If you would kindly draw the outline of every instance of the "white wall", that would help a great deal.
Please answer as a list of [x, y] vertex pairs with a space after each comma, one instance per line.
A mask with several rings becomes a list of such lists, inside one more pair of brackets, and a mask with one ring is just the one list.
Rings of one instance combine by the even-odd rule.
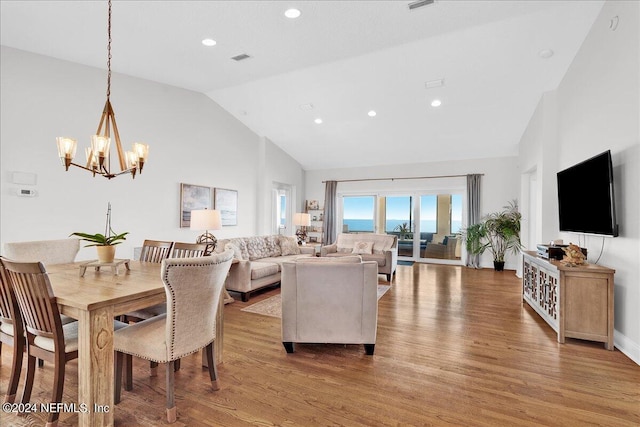
[[[293, 208], [292, 212], [299, 212], [303, 211], [304, 201], [304, 184], [305, 174], [298, 162], [268, 139], [263, 137], [260, 142], [261, 171], [256, 184], [259, 190], [259, 194], [264, 196], [259, 201], [261, 212], [257, 217], [258, 225], [257, 234], [271, 234], [272, 230], [273, 210], [273, 200], [271, 196], [271, 191], [274, 184], [284, 184], [291, 187], [291, 201]], [[294, 227], [291, 227], [287, 234], [294, 235]]]
[[[118, 248], [117, 257], [133, 257], [133, 247], [140, 246], [144, 238], [193, 241], [199, 232], [179, 227], [180, 182], [239, 190], [238, 225], [214, 232], [218, 238], [256, 235], [260, 171], [278, 169], [284, 174], [302, 175], [301, 167], [293, 161], [269, 163], [274, 155], [261, 160], [259, 156], [260, 138], [203, 94], [114, 73], [112, 77], [111, 99], [123, 143], [127, 150], [133, 141], [145, 141], [151, 145], [148, 162], [142, 174], [133, 180], [125, 175], [109, 181], [73, 167], [67, 173], [57, 158], [55, 136], [71, 136], [78, 139], [77, 159], [82, 163], [90, 135], [95, 133], [106, 97], [106, 71], [28, 53], [2, 46], [0, 60], [1, 125], [0, 138], [0, 249], [5, 242], [63, 238], [75, 231], [103, 232], [107, 202], [111, 201], [113, 210], [112, 225], [116, 232], [130, 231], [129, 239]], [[37, 173], [37, 185], [27, 187], [38, 192], [35, 198], [16, 197], [15, 190], [22, 187], [10, 182], [14, 171]], [[78, 259], [95, 259], [94, 248], [81, 249]]]
[[[540, 207], [543, 243], [557, 237], [574, 242], [579, 238], [589, 251], [591, 263], [596, 259], [604, 240], [604, 251], [599, 263], [616, 270], [615, 281], [615, 345], [640, 365], [640, 246], [640, 135], [640, 4], [636, 2], [618, 2], [608, 1], [605, 5], [557, 90], [544, 96], [521, 141], [520, 158], [523, 173], [534, 166], [543, 171], [539, 177], [541, 197]], [[571, 233], [559, 233], [558, 228], [555, 176], [556, 172], [608, 149], [612, 150], [617, 216], [621, 235], [616, 238], [584, 237]], [[618, 16], [618, 25], [614, 32], [610, 27], [610, 20]]]
[[[482, 179], [481, 215], [500, 210], [510, 201], [519, 197], [519, 166], [517, 157], [479, 159], [459, 161], [396, 165], [386, 165], [346, 169], [312, 170], [306, 172], [306, 199], [318, 199], [324, 206], [324, 185], [321, 181], [377, 178], [411, 177], [477, 174], [484, 174]], [[453, 189], [466, 188], [466, 178], [438, 178], [440, 179], [380, 181], [365, 181], [361, 183], [338, 183], [338, 193], [345, 191], [401, 191], [407, 189]], [[505, 268], [512, 270], [517, 269], [518, 259], [515, 255], [509, 255], [506, 261]], [[493, 268], [493, 257], [487, 252], [481, 258], [481, 267]], [[426, 144], [422, 149], [429, 150]]]

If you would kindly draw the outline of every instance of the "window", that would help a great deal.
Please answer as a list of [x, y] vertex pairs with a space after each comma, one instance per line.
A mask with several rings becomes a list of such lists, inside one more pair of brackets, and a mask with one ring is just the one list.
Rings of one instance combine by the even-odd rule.
[[420, 198], [420, 228], [421, 232], [427, 232], [436, 233], [438, 229], [437, 212], [437, 208], [438, 200], [436, 195], [421, 195]]
[[403, 233], [410, 232], [414, 229], [413, 224], [413, 217], [412, 196], [388, 196], [384, 198], [385, 202], [385, 232], [397, 232], [399, 231]]
[[462, 195], [458, 194], [451, 194], [451, 202], [450, 223], [451, 225], [450, 234], [456, 234], [461, 232], [462, 224]]
[[343, 232], [374, 232], [374, 218], [375, 196], [345, 196], [343, 199]]

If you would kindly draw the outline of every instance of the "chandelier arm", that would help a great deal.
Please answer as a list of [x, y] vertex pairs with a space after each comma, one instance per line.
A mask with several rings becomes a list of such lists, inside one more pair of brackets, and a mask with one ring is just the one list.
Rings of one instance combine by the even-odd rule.
[[111, 110], [110, 114], [111, 120], [111, 124], [113, 128], [114, 137], [116, 145], [121, 172], [127, 170], [126, 166], [125, 157], [120, 138], [115, 117], [113, 110]]

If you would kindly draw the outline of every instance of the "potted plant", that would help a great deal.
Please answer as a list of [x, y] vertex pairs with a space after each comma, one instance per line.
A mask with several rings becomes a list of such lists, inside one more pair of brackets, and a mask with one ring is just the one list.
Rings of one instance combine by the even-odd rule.
[[464, 237], [467, 251], [473, 255], [481, 255], [485, 250], [489, 250], [493, 254], [494, 268], [497, 272], [504, 270], [505, 255], [509, 252], [517, 253], [522, 247], [520, 237], [521, 214], [518, 210], [517, 201], [514, 200], [504, 207], [504, 210], [486, 215], [480, 223], [471, 225], [464, 230]]
[[104, 235], [100, 233], [94, 234], [90, 234], [79, 232], [74, 232], [69, 236], [77, 236], [82, 240], [91, 242], [84, 247], [96, 246], [98, 259], [102, 263], [112, 263], [115, 257], [115, 245], [122, 243], [122, 241], [126, 240], [126, 236], [130, 232], [125, 232], [120, 234], [116, 234], [111, 227], [111, 206], [109, 202], [108, 206], [106, 223]]
[[405, 221], [404, 223], [397, 225], [394, 229], [395, 232], [396, 230], [399, 234], [399, 239], [404, 239], [411, 236], [411, 231], [410, 226]]

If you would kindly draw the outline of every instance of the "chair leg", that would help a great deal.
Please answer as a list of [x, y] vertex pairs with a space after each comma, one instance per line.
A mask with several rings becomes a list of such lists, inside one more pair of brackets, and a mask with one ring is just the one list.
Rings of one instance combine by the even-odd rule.
[[[56, 354], [54, 370], [54, 386], [52, 396], [52, 403], [58, 403], [62, 402], [62, 397], [64, 384], [65, 368], [65, 355], [63, 351], [61, 351]], [[59, 411], [52, 411], [49, 415], [46, 427], [54, 427], [58, 425]]]
[[214, 349], [214, 344], [213, 342], [206, 346], [205, 350], [207, 358], [207, 362], [211, 381], [213, 390], [219, 390], [220, 388], [214, 354], [215, 350]]
[[374, 352], [375, 344], [364, 344], [365, 350], [366, 355], [370, 355], [370, 356], [374, 354]]
[[283, 345], [287, 353], [293, 353], [294, 351], [294, 346], [293, 342], [283, 342]]
[[114, 386], [114, 404], [118, 404], [121, 398], [122, 376], [122, 366], [124, 359], [124, 354], [120, 352], [115, 352], [115, 368], [114, 379], [115, 377]]
[[125, 390], [130, 392], [133, 388], [132, 377], [132, 359], [133, 361], [132, 355], [128, 354], [125, 354]]
[[27, 365], [27, 373], [21, 403], [26, 404], [30, 401], [31, 394], [33, 386], [35, 370], [36, 358], [28, 354]]
[[386, 277], [387, 277], [387, 281], [390, 282], [391, 280], [391, 274], [387, 274]]
[[175, 405], [174, 392], [174, 363], [175, 362], [171, 361], [166, 364], [166, 408], [167, 422], [172, 423], [176, 421], [177, 417], [177, 409]]
[[[24, 340], [18, 339], [14, 339], [13, 354], [12, 368], [8, 387], [5, 398], [5, 402], [10, 403], [14, 403], [19, 381], [19, 379], [22, 367], [24, 347]], [[0, 342], [0, 349], [2, 344]]]
[[159, 363], [151, 361], [153, 362], [150, 362], [150, 377], [155, 377], [157, 376], [157, 372], [158, 364]]
[[178, 359], [174, 361], [174, 372], [178, 372], [180, 369], [180, 359]]

